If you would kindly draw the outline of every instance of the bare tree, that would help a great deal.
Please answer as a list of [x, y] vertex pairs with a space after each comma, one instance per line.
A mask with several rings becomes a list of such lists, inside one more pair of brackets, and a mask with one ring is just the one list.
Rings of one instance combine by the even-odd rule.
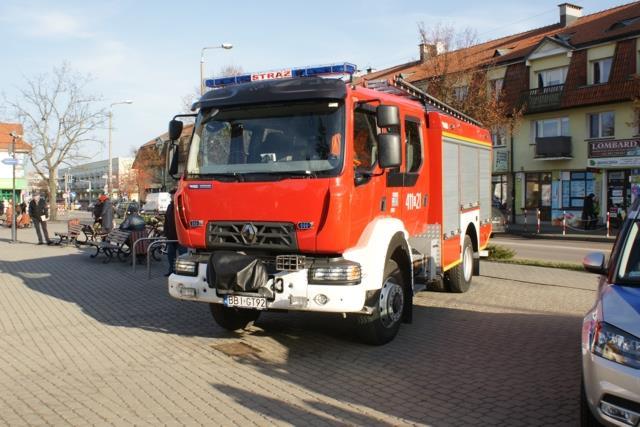
[[423, 79], [416, 83], [432, 95], [455, 108], [476, 119], [495, 132], [499, 131], [512, 133], [522, 114], [521, 108], [511, 106], [501, 97], [502, 89], [495, 81], [490, 80], [487, 72], [495, 63], [480, 56], [482, 50], [473, 48], [479, 43], [476, 32], [471, 29], [456, 30], [454, 27], [441, 24], [428, 27], [423, 23], [418, 23], [418, 33], [426, 55], [421, 67]]
[[90, 80], [89, 76], [82, 75], [72, 70], [66, 62], [59, 67], [54, 67], [52, 73], [25, 79], [25, 87], [19, 90], [19, 97], [15, 100], [4, 100], [15, 116], [24, 126], [26, 137], [33, 146], [31, 161], [37, 173], [47, 182], [51, 207], [50, 211], [52, 219], [56, 218], [57, 172], [61, 165], [67, 165], [90, 157], [83, 154], [85, 147], [91, 143], [100, 142], [96, 136], [96, 131], [102, 128], [106, 118], [106, 110], [99, 106], [102, 97], [86, 93], [85, 89]]

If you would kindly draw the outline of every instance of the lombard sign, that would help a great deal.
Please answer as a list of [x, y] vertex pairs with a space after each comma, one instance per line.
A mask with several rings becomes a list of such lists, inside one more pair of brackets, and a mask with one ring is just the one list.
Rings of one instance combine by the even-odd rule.
[[611, 140], [589, 141], [589, 152], [588, 167], [600, 167], [604, 168], [611, 167], [633, 167], [640, 166], [640, 139], [615, 140]]

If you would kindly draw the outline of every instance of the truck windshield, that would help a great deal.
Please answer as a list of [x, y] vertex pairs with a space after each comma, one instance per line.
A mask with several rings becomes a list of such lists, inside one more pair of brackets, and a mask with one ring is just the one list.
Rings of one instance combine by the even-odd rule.
[[202, 110], [196, 123], [196, 128], [190, 148], [187, 166], [187, 176], [197, 178], [204, 178], [244, 180], [268, 180], [296, 176], [333, 176], [338, 174], [342, 167], [344, 152], [344, 110], [342, 101], [318, 101], [317, 102], [293, 103]]

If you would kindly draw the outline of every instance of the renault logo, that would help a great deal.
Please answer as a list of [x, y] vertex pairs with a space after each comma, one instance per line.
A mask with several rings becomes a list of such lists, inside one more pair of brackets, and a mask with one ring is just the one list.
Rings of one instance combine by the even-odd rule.
[[241, 236], [244, 242], [244, 243], [249, 245], [255, 243], [257, 236], [257, 231], [256, 227], [252, 224], [251, 223], [247, 223], [242, 227], [241, 232]]

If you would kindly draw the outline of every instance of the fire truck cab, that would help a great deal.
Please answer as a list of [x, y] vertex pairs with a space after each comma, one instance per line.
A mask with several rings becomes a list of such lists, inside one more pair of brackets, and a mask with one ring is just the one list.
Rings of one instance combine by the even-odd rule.
[[[207, 85], [214, 87], [193, 106], [198, 112], [187, 161], [175, 197], [175, 215], [180, 244], [190, 249], [188, 253], [178, 258], [167, 287], [172, 298], [209, 303], [215, 321], [231, 331], [244, 328], [266, 310], [298, 310], [340, 314], [354, 319], [364, 341], [380, 345], [394, 339], [402, 322], [411, 322], [413, 294], [431, 284], [439, 284], [453, 292], [467, 292], [473, 275], [479, 273], [479, 258], [491, 234], [491, 203], [490, 196], [491, 146], [488, 130], [398, 78], [365, 87], [334, 76], [354, 73], [355, 65], [346, 63], [322, 67], [311, 67], [207, 80]], [[170, 125], [171, 139], [178, 139], [182, 124], [174, 119]], [[172, 168], [175, 174], [177, 161], [174, 156]]]

